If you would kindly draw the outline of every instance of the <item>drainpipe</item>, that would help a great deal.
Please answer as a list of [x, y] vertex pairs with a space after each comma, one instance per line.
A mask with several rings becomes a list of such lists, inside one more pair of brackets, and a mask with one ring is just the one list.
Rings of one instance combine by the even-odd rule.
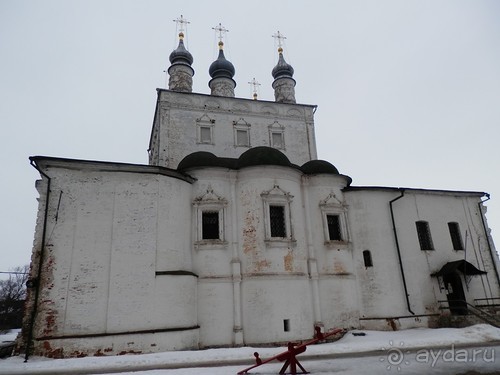
[[30, 158], [30, 163], [41, 175], [47, 179], [47, 187], [45, 205], [44, 220], [42, 234], [42, 238], [39, 259], [38, 269], [36, 277], [29, 280], [30, 284], [35, 287], [35, 293], [33, 306], [29, 324], [28, 336], [25, 349], [25, 359], [24, 363], [28, 361], [29, 354], [30, 344], [33, 339], [33, 332], [37, 310], [38, 302], [40, 291], [40, 283], [41, 275], [43, 267], [43, 259], [45, 251], [45, 247], [47, 228], [48, 207], [49, 201], [51, 178], [47, 175], [39, 168], [34, 160]]
[[407, 305], [408, 310], [412, 315], [416, 315], [411, 309], [408, 290], [407, 287], [404, 270], [402, 260], [400, 248], [396, 229], [393, 208], [393, 203], [400, 199], [404, 196], [405, 190], [400, 188], [401, 195], [394, 199], [389, 202], [394, 235], [396, 246], [402, 278], [405, 294]]
[[490, 241], [490, 237], [488, 233], [488, 228], [486, 224], [483, 212], [482, 205], [484, 203], [489, 200], [490, 200], [490, 194], [486, 193], [486, 199], [479, 202], [478, 205], [481, 219], [486, 238], [487, 243], [490, 254], [495, 271], [499, 285], [500, 285], [500, 278], [499, 271], [497, 267], [497, 259], [495, 259], [495, 256], [493, 252], [493, 248]]

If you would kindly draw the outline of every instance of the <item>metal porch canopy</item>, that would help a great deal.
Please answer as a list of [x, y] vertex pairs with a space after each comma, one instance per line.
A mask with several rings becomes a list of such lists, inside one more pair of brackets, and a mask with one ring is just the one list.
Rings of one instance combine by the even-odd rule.
[[456, 271], [460, 271], [462, 274], [471, 276], [478, 275], [486, 274], [487, 272], [480, 270], [470, 263], [463, 259], [446, 263], [439, 271], [431, 274], [431, 276], [442, 276], [450, 274]]

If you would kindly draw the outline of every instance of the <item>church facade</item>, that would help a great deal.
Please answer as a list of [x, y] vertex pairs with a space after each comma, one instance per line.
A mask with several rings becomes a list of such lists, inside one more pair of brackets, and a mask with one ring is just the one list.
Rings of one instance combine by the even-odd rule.
[[30, 157], [32, 164], [42, 175], [36, 186], [40, 195], [27, 304], [20, 346], [35, 354], [57, 358], [280, 343], [312, 338], [315, 326], [329, 328], [394, 329], [437, 325], [443, 314], [461, 315], [480, 303], [492, 303], [500, 294], [498, 259], [486, 220], [483, 202], [489, 198], [487, 193], [352, 185], [351, 177], [340, 173], [331, 163], [317, 159], [314, 131], [314, 105], [296, 104], [293, 71], [279, 48], [279, 60], [273, 70], [275, 102], [234, 98], [234, 67], [224, 56], [222, 41], [219, 45], [219, 56], [209, 68], [211, 95], [192, 93], [192, 55], [185, 49], [181, 32], [178, 47], [170, 56], [169, 89], [159, 89], [150, 141], [148, 165], [77, 160], [40, 156]]

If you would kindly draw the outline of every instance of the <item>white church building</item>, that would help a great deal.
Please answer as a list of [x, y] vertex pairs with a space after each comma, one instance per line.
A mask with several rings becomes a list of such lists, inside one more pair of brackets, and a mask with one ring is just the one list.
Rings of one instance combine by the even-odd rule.
[[159, 89], [149, 147], [149, 165], [143, 165], [34, 156], [29, 159], [41, 175], [36, 185], [40, 196], [25, 317], [19, 348], [32, 354], [56, 358], [249, 345], [266, 345], [312, 338], [315, 325], [323, 328], [390, 329], [439, 326], [457, 316], [466, 322], [471, 313], [500, 302], [499, 262], [485, 217], [487, 193], [353, 185], [352, 180], [327, 161], [317, 160], [314, 117], [315, 105], [296, 104], [294, 70], [285, 60], [280, 47], [278, 63], [272, 70], [275, 101], [235, 98], [234, 66], [224, 56], [223, 43], [219, 41], [219, 57], [209, 66], [211, 94], [192, 93], [193, 57], [184, 45], [181, 32], [178, 47], [170, 54], [169, 89]]

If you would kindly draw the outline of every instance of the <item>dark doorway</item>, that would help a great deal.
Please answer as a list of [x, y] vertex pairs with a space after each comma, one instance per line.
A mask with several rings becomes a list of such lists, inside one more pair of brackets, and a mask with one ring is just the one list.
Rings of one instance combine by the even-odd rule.
[[448, 291], [447, 296], [449, 307], [452, 314], [457, 315], [467, 315], [467, 305], [465, 301], [465, 295], [461, 279], [459, 274], [456, 271], [443, 275], [443, 279], [445, 287]]

